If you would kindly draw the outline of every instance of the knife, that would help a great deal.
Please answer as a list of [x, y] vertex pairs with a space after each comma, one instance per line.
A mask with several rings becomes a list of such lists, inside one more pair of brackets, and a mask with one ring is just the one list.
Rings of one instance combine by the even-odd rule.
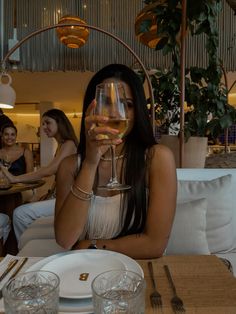
[[22, 259], [22, 260], [14, 272], [10, 277], [9, 280], [10, 280], [15, 277], [27, 261], [29, 259], [26, 257]]
[[0, 283], [7, 275], [14, 267], [18, 262], [18, 259], [16, 259], [12, 261], [8, 264], [7, 268], [0, 277]]

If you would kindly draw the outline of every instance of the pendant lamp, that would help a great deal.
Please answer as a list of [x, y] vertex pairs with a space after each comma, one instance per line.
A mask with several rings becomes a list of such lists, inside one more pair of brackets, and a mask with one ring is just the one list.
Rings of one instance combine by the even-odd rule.
[[[2, 73], [0, 76], [0, 108], [11, 109], [15, 107], [16, 94], [13, 88], [11, 87], [12, 79], [10, 75], [6, 73]], [[9, 82], [5, 83], [2, 81], [3, 77], [7, 77]]]
[[56, 29], [59, 40], [69, 48], [79, 48], [83, 46], [86, 42], [88, 38], [89, 34], [89, 32], [88, 28], [74, 25], [77, 23], [86, 25], [86, 22], [78, 17], [76, 16], [64, 16], [59, 20], [58, 24], [75, 24], [71, 26], [60, 27]]
[[[137, 15], [135, 22], [135, 33], [138, 40], [143, 44], [149, 47], [154, 49], [158, 43], [163, 37], [157, 36], [157, 20], [156, 16], [153, 12], [153, 9], [157, 7], [158, 6], [163, 5], [167, 6], [168, 5], [167, 0], [158, 0], [145, 6], [143, 10]], [[141, 31], [142, 25], [142, 24], [145, 20], [149, 22], [149, 30], [145, 31]]]

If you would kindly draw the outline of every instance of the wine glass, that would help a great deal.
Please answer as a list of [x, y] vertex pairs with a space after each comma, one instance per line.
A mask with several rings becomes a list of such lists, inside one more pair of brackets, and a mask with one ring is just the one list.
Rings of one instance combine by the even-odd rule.
[[11, 163], [12, 163], [10, 159], [9, 155], [5, 155], [3, 159], [2, 160], [2, 165], [8, 169], [11, 167]]
[[[109, 117], [109, 120], [105, 124], [101, 123], [98, 123], [98, 126], [108, 126], [117, 129], [121, 132], [117, 135], [121, 138], [123, 137], [128, 128], [129, 121], [128, 120], [128, 109], [127, 102], [123, 85], [119, 82], [110, 82], [108, 83], [103, 83], [96, 86], [96, 93], [95, 97], [96, 101], [96, 106], [94, 112], [95, 115], [101, 115]], [[111, 190], [126, 190], [132, 188], [128, 185], [119, 183], [117, 176], [116, 166], [115, 149], [115, 145], [111, 145], [110, 149], [111, 151], [111, 177], [107, 185], [97, 187], [100, 189]], [[106, 139], [118, 137], [111, 134], [109, 135], [103, 135]]]

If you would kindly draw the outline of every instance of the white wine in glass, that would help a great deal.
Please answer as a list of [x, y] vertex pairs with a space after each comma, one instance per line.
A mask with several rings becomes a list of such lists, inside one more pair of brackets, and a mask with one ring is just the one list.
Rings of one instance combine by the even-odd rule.
[[[111, 82], [109, 83], [104, 83], [97, 85], [96, 90], [96, 106], [94, 112], [95, 115], [107, 116], [109, 119], [105, 124], [99, 123], [98, 126], [108, 126], [115, 129], [117, 129], [121, 132], [117, 135], [101, 135], [107, 139], [111, 138], [111, 139], [119, 137], [122, 138], [125, 134], [127, 130], [129, 125], [128, 114], [128, 109], [127, 102], [123, 85], [119, 82]], [[118, 182], [117, 176], [115, 154], [115, 145], [111, 145], [111, 177], [107, 185], [97, 187], [101, 189], [112, 190], [126, 190], [132, 188], [128, 185], [124, 184]]]
[[2, 160], [2, 162], [3, 166], [7, 168], [8, 170], [10, 168], [12, 163], [9, 156], [7, 155], [6, 154]]

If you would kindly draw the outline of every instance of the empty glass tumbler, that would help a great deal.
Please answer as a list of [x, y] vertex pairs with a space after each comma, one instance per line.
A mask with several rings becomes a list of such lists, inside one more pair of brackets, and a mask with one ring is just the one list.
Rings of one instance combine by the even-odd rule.
[[145, 314], [145, 288], [146, 286], [145, 281], [140, 275], [136, 273], [131, 271], [121, 270], [111, 270], [98, 275], [92, 282], [93, 304], [95, 314]]
[[58, 313], [59, 299], [59, 285], [60, 281], [58, 276], [52, 272], [44, 271], [34, 271], [30, 272], [26, 272], [18, 275], [4, 285], [3, 290], [4, 305], [6, 314], [29, 314], [33, 313], [42, 314], [54, 314]]

